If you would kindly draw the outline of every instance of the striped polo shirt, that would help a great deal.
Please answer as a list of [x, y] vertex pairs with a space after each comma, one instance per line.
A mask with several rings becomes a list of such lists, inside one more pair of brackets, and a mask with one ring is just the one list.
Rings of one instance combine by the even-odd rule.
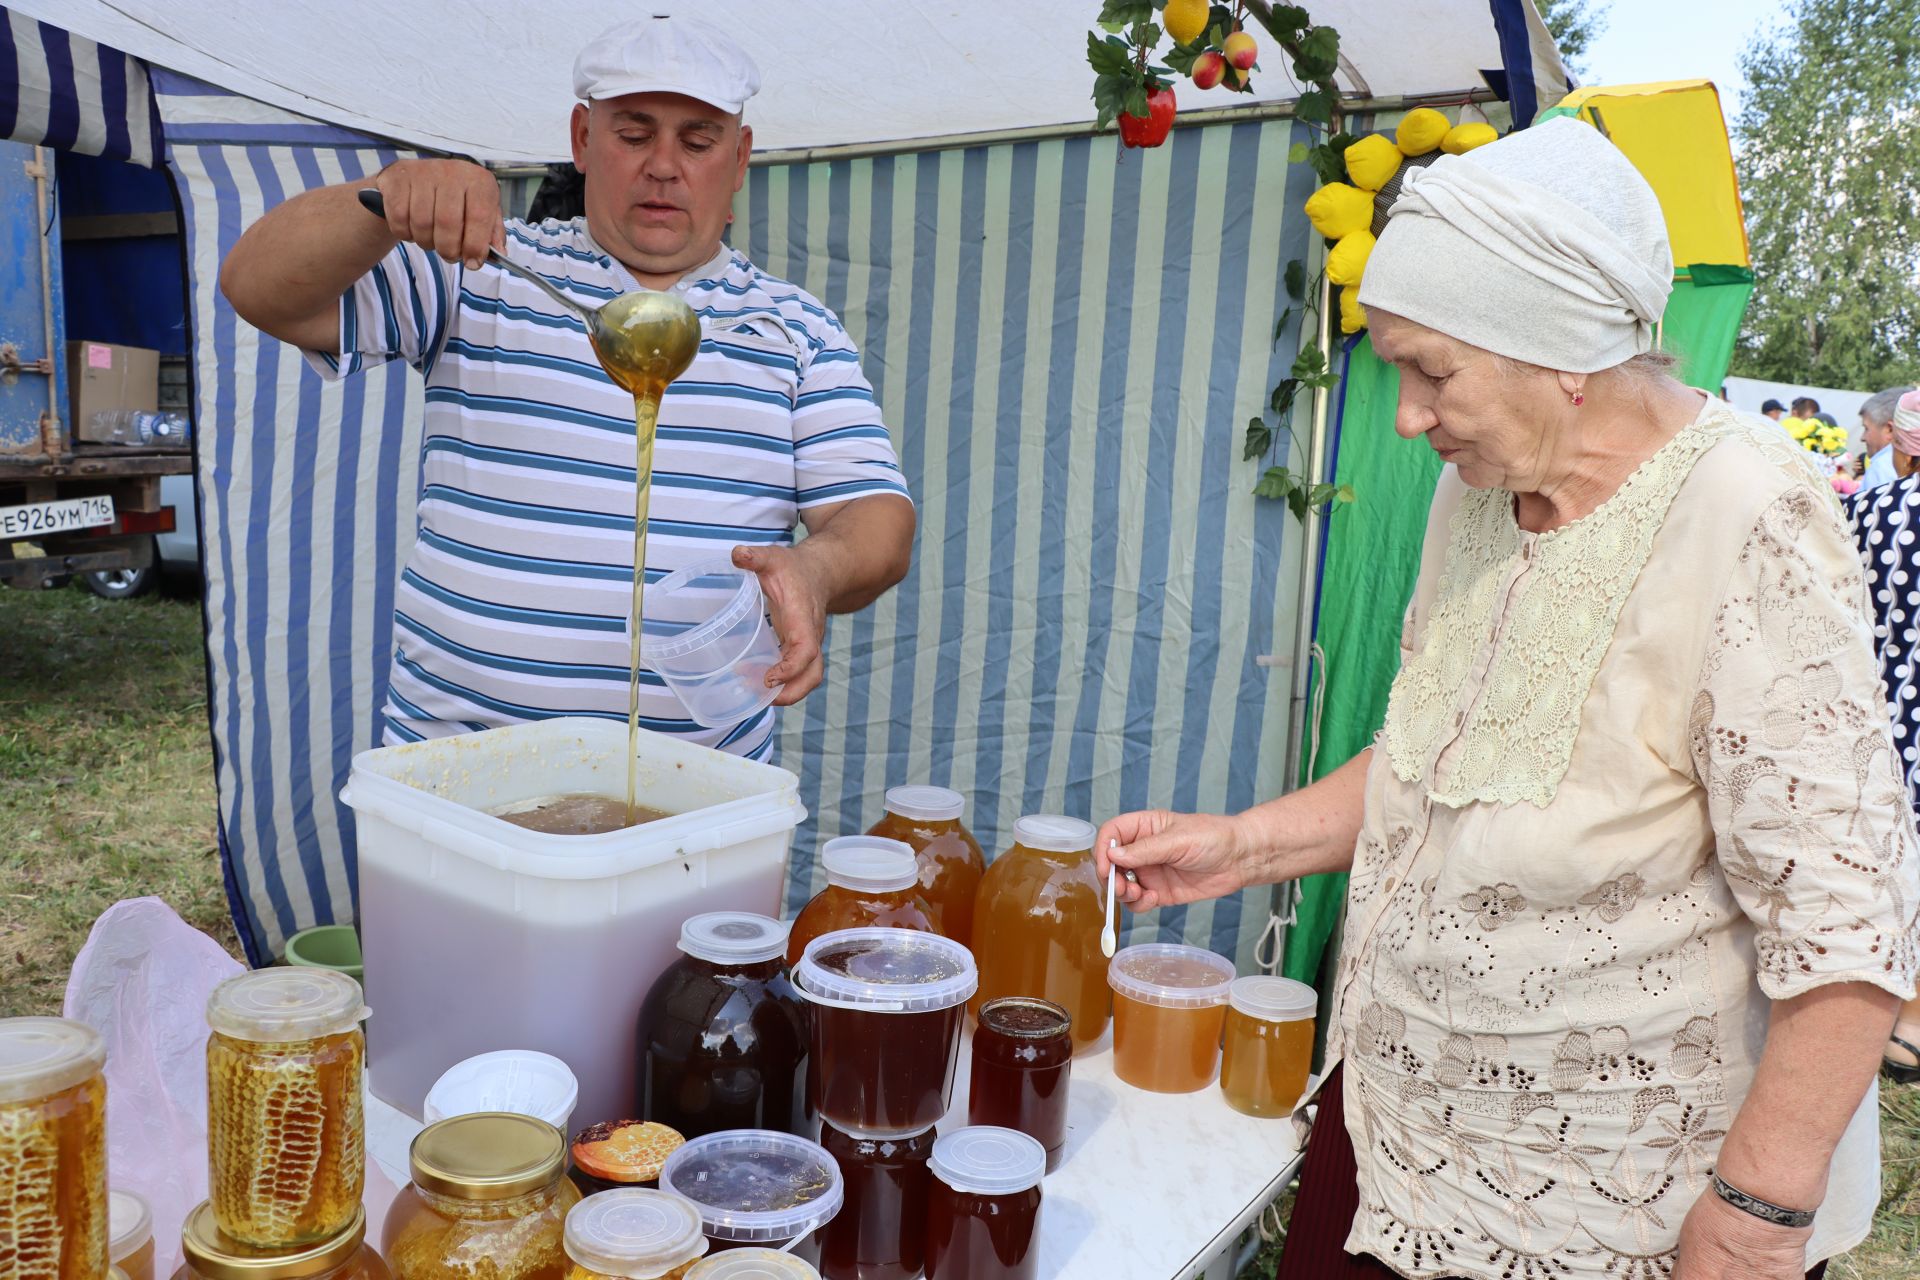
[[[331, 379], [399, 358], [422, 372], [426, 382], [418, 537], [397, 589], [386, 741], [392, 744], [562, 715], [627, 719], [636, 458], [633, 401], [597, 364], [581, 321], [529, 284], [495, 267], [469, 271], [413, 244], [401, 244], [342, 297], [340, 359], [309, 351], [312, 366]], [[835, 315], [802, 290], [761, 271], [726, 247], [674, 288], [701, 315], [706, 331], [698, 357], [663, 398], [656, 441], [646, 563], [649, 583], [690, 564], [726, 558], [738, 544], [791, 545], [800, 512], [873, 494], [908, 495], [897, 459], [851, 340]], [[507, 255], [590, 305], [641, 287], [623, 266], [600, 249], [581, 220], [507, 224]], [[728, 729], [700, 727], [653, 672], [642, 669], [641, 724], [755, 759], [770, 754], [775, 716], [772, 708]]]

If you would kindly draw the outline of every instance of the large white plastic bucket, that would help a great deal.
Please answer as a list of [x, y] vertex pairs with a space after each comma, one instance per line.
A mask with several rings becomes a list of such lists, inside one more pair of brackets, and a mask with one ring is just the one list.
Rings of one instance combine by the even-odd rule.
[[777, 916], [793, 830], [805, 816], [792, 772], [641, 730], [637, 801], [676, 815], [635, 829], [592, 836], [545, 835], [504, 822], [486, 811], [542, 796], [586, 792], [624, 798], [627, 726], [603, 719], [565, 718], [360, 753], [341, 799], [356, 812], [361, 930], [368, 1004], [380, 1010], [379, 1028], [369, 1027], [369, 1084], [378, 1097], [416, 1117], [440, 1073], [466, 1058], [500, 1049], [534, 1049], [562, 1059], [579, 1079], [578, 1116], [589, 1123], [626, 1116], [634, 1099], [635, 1014], [655, 979], [674, 959], [682, 920], [700, 912], [731, 910]]

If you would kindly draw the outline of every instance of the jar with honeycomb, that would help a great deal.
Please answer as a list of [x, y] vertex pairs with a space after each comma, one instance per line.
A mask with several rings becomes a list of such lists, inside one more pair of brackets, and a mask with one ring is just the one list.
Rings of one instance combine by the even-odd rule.
[[236, 1241], [261, 1248], [286, 1248], [336, 1238], [360, 1210], [365, 1171], [363, 1105], [365, 1043], [360, 1024], [366, 1015], [358, 982], [340, 972], [307, 968], [274, 968], [243, 974], [216, 987], [208, 1001], [209, 1199], [219, 1230]]
[[566, 1280], [684, 1280], [688, 1270], [708, 1249], [698, 1208], [683, 1197], [658, 1189], [632, 1188], [596, 1193], [579, 1202], [567, 1215], [564, 1244], [570, 1266]]
[[19, 1275], [45, 1276], [50, 1280], [91, 1280], [107, 1272], [109, 1238], [106, 1173], [104, 1042], [92, 1028], [76, 1021], [45, 1017], [0, 1019], [0, 1275], [12, 1274], [6, 1258], [34, 1260]]
[[686, 1274], [686, 1280], [822, 1280], [821, 1272], [803, 1259], [775, 1249], [748, 1248], [734, 1250], [708, 1257], [695, 1264]]
[[236, 1241], [219, 1230], [210, 1202], [204, 1202], [189, 1214], [182, 1230], [182, 1250], [186, 1258], [171, 1280], [392, 1280], [392, 1274], [377, 1252], [365, 1243], [365, 1214], [357, 1205], [343, 1230], [319, 1241], [283, 1249], [262, 1249]]
[[565, 1173], [565, 1142], [560, 1130], [543, 1120], [513, 1113], [483, 1112], [450, 1117], [419, 1132], [410, 1149], [411, 1182], [397, 1195], [385, 1218], [380, 1248], [397, 1280], [564, 1280], [568, 1267], [562, 1240], [566, 1215], [581, 1197]]
[[978, 886], [987, 866], [982, 847], [964, 824], [965, 800], [959, 792], [944, 787], [912, 785], [889, 788], [885, 797], [885, 815], [867, 834], [905, 842], [915, 853], [919, 869], [919, 889], [934, 910], [937, 931], [963, 945], [971, 947], [973, 913]]
[[152, 1214], [147, 1202], [135, 1193], [110, 1189], [109, 1194], [109, 1258], [124, 1273], [128, 1280], [154, 1280], [156, 1260]]

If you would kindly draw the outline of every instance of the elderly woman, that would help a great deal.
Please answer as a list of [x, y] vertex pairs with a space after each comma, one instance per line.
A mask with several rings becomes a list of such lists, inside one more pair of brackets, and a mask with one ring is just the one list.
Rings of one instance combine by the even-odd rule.
[[1110, 821], [1098, 846], [1139, 878], [1123, 895], [1140, 910], [1321, 872], [1351, 871], [1322, 1097], [1281, 1275], [1632, 1280], [1797, 1280], [1868, 1233], [1879, 1178], [1873, 1076], [1898, 1004], [1914, 990], [1920, 857], [1893, 758], [1857, 561], [1831, 489], [1779, 428], [1679, 385], [1650, 350], [1673, 270], [1656, 197], [1622, 155], [1584, 122], [1554, 120], [1409, 176], [1360, 287], [1376, 351], [1400, 370], [1398, 433], [1427, 442], [1448, 465], [1435, 496], [1384, 729], [1371, 749], [1313, 786], [1232, 817], [1143, 812]]

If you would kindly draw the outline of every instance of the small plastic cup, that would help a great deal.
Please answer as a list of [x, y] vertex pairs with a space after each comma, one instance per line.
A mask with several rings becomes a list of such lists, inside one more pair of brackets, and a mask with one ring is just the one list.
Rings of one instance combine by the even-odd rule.
[[135, 1193], [114, 1189], [108, 1192], [109, 1260], [131, 1280], [154, 1280], [156, 1256], [152, 1213], [146, 1201]]
[[702, 1259], [687, 1271], [685, 1280], [821, 1280], [821, 1272], [805, 1260], [779, 1250], [759, 1248], [743, 1248], [722, 1253]]
[[731, 728], [771, 705], [780, 686], [768, 686], [764, 677], [780, 658], [779, 642], [766, 615], [760, 583], [755, 573], [737, 568], [727, 559], [713, 559], [684, 568], [645, 588], [641, 655], [643, 663], [662, 677], [695, 722], [710, 728]]
[[820, 1260], [820, 1243], [815, 1233], [836, 1215], [844, 1201], [844, 1179], [834, 1158], [819, 1144], [793, 1135], [767, 1130], [730, 1130], [693, 1138], [669, 1157], [660, 1176], [660, 1189], [691, 1200], [698, 1210], [706, 1237], [715, 1251], [757, 1246], [795, 1254], [817, 1267]]
[[565, 1254], [575, 1267], [596, 1275], [651, 1280], [684, 1276], [686, 1268], [708, 1251], [697, 1207], [682, 1197], [661, 1191], [635, 1188], [605, 1191], [583, 1199], [568, 1211], [563, 1233]]
[[500, 1050], [465, 1059], [444, 1072], [428, 1092], [423, 1109], [423, 1120], [427, 1125], [453, 1116], [483, 1112], [510, 1112], [539, 1118], [565, 1133], [571, 1132], [569, 1123], [578, 1098], [578, 1082], [564, 1061], [551, 1055], [531, 1050]]
[[1306, 1087], [1310, 1071], [1318, 996], [1308, 984], [1276, 976], [1257, 975], [1235, 979], [1229, 990], [1220, 1081], [1225, 1100], [1236, 1110], [1255, 1117], [1288, 1116]]
[[285, 949], [285, 963], [291, 966], [329, 969], [345, 973], [358, 981], [364, 981], [362, 952], [356, 930], [350, 925], [321, 925], [302, 930], [288, 938]]
[[1210, 951], [1181, 944], [1143, 944], [1122, 949], [1111, 961], [1108, 977], [1114, 993], [1114, 1072], [1122, 1081], [1147, 1091], [1167, 1093], [1195, 1092], [1212, 1083], [1219, 1060], [1224, 1018], [1234, 971], [1232, 962]]

